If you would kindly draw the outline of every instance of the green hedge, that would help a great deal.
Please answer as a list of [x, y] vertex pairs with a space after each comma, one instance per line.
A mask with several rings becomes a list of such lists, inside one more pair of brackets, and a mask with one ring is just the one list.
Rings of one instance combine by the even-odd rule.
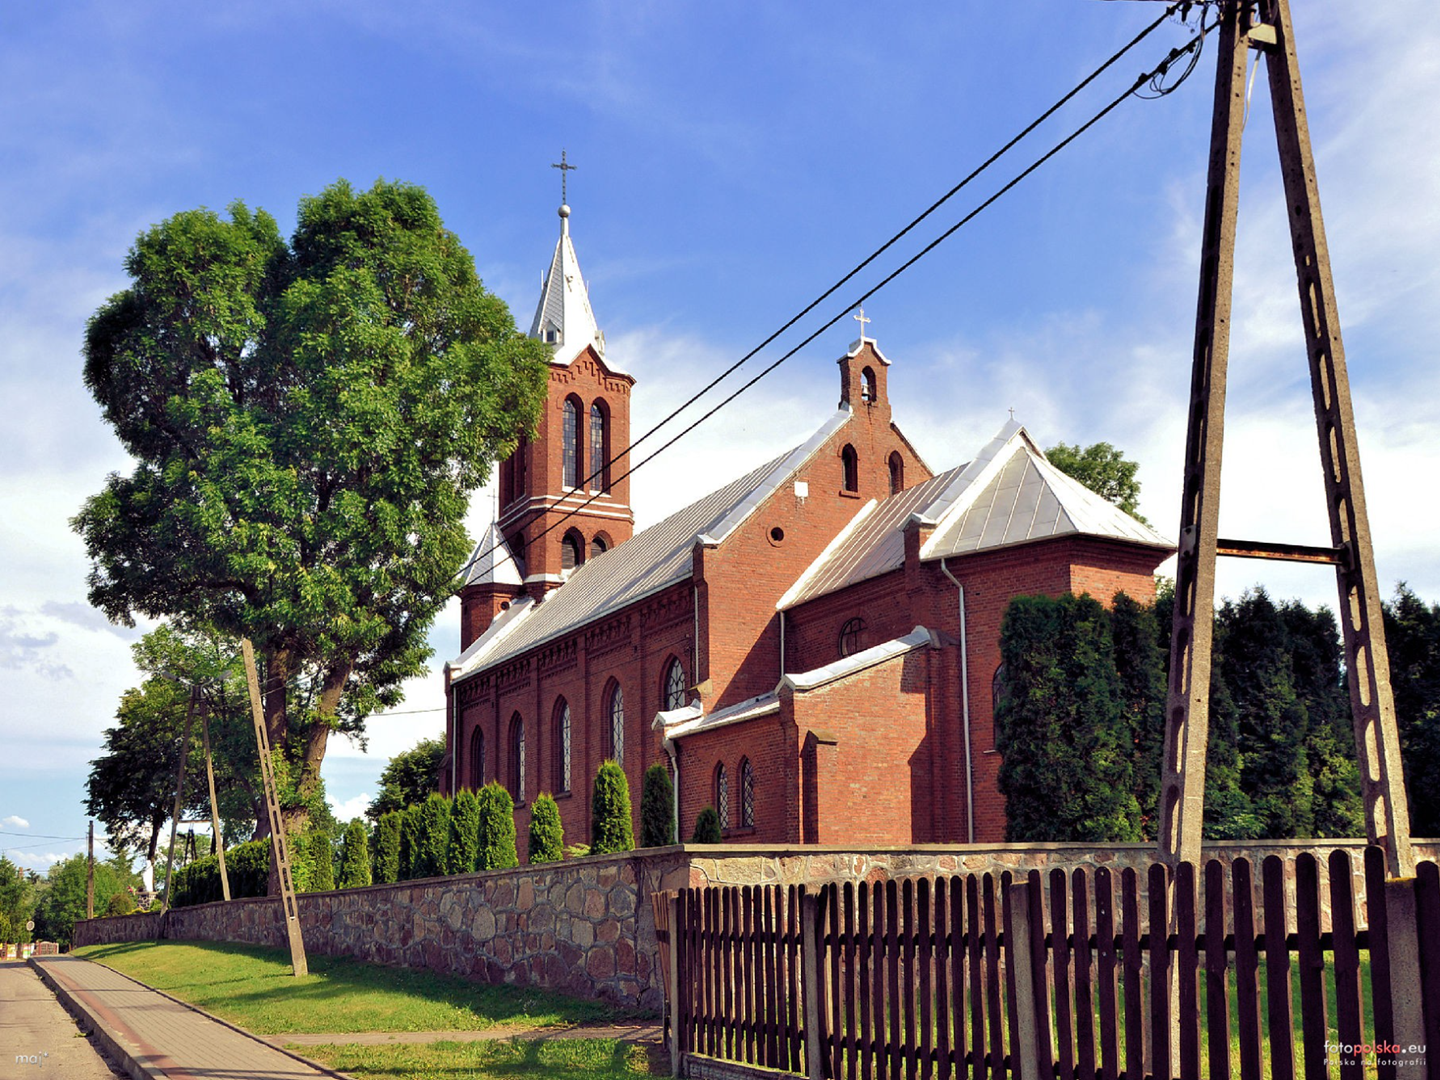
[[606, 760], [600, 767], [595, 778], [592, 795], [591, 854], [623, 852], [634, 849], [628, 781], [622, 768], [613, 760]]
[[[226, 851], [226, 866], [232, 898], [266, 895], [269, 871], [269, 839], [241, 843]], [[170, 907], [182, 907], [224, 900], [216, 855], [207, 855], [174, 872], [173, 889]]]

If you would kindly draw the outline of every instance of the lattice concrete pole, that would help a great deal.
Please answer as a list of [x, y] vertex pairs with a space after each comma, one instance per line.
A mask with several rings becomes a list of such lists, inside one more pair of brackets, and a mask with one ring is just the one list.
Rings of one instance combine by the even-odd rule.
[[1263, 0], [1264, 21], [1275, 29], [1277, 41], [1267, 48], [1267, 65], [1299, 290], [1332, 541], [1341, 552], [1337, 570], [1340, 620], [1346, 649], [1346, 667], [1370, 843], [1384, 846], [1390, 877], [1413, 877], [1414, 861], [1380, 602], [1344, 352], [1318, 193], [1318, 187], [1287, 0]]
[[305, 953], [291, 871], [287, 839], [277, 797], [269, 739], [265, 723], [257, 669], [252, 642], [247, 638], [242, 638], [241, 643], [262, 775], [271, 840], [272, 857], [275, 862], [281, 890], [282, 909], [292, 961], [293, 974], [298, 977], [308, 974], [308, 965]]
[[1250, 4], [1227, 0], [1221, 11], [1215, 93], [1185, 459], [1161, 794], [1160, 858], [1173, 867], [1183, 860], [1199, 864], [1204, 795], [1219, 499], [1241, 145], [1244, 117]]
[[223, 899], [229, 901], [231, 896], [225, 859], [224, 843], [217, 800], [213, 769], [213, 762], [208, 730], [209, 708], [202, 701], [201, 708], [202, 732], [211, 815], [212, 831], [214, 838], [222, 889]]

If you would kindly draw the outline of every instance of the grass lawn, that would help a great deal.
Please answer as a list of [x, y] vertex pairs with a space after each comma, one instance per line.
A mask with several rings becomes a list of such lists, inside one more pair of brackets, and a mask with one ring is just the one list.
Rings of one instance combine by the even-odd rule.
[[457, 1080], [462, 1077], [480, 1080], [634, 1080], [639, 1075], [657, 1072], [668, 1075], [668, 1059], [653, 1068], [644, 1048], [605, 1039], [473, 1042], [371, 1046], [307, 1046], [300, 1050], [306, 1056], [362, 1080]]
[[355, 959], [310, 955], [308, 976], [296, 980], [290, 973], [288, 952], [237, 944], [166, 941], [92, 946], [76, 950], [74, 955], [103, 964], [256, 1033], [266, 1035], [294, 1032], [334, 1032], [482, 1030], [496, 1026], [537, 1027], [617, 1020], [614, 1007], [530, 988], [485, 985], [429, 972], [370, 964]]

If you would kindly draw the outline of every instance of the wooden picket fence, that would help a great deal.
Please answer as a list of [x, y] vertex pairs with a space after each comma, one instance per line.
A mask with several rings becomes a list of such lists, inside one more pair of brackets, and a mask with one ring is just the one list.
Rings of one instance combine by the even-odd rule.
[[[1322, 889], [1320, 859], [1303, 853], [1290, 866], [1271, 855], [1256, 878], [1248, 859], [1180, 866], [1172, 882], [1161, 864], [1144, 871], [1087, 869], [967, 874], [876, 882], [698, 888], [657, 895], [654, 902], [667, 972], [674, 1074], [715, 1076], [715, 1058], [753, 1071], [803, 1074], [815, 1080], [950, 1080], [1148, 1080], [1178, 1077], [1182, 1080], [1292, 1080], [1300, 1068], [1307, 1080], [1428, 1075], [1425, 1055], [1397, 1074], [1395, 1053], [1341, 1053], [1334, 1044], [1395, 1046], [1397, 1029], [1440, 1047], [1440, 873], [1432, 862], [1422, 864], [1407, 908], [1413, 927], [1388, 926], [1382, 852], [1366, 850], [1360, 889], [1347, 851], [1329, 853], [1327, 886]], [[1292, 967], [1298, 972], [1299, 1012], [1294, 1011]]]

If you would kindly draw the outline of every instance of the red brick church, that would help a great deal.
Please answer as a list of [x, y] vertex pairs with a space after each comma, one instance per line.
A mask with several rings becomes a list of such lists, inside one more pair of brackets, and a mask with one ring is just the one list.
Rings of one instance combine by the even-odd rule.
[[874, 844], [1000, 841], [1004, 835], [1004, 803], [997, 786], [993, 701], [1002, 613], [1015, 594], [1086, 592], [1106, 600], [1121, 590], [1140, 600], [1153, 598], [1153, 572], [1174, 546], [1052, 466], [1024, 428], [1011, 420], [966, 464], [935, 474], [893, 422], [886, 386], [891, 363], [865, 333], [839, 360], [839, 404], [807, 441], [637, 534], [626, 478], [611, 479], [605, 463], [628, 444], [632, 378], [607, 357], [569, 235], [569, 208], [561, 206], [561, 233], [530, 332], [553, 346], [548, 404], [535, 436], [500, 466], [499, 516], [480, 541], [462, 593], [462, 653], [447, 666], [446, 791], [499, 779], [513, 794], [522, 839], [537, 792], [556, 796], [568, 843], [589, 841], [589, 787], [602, 760], [615, 758], [628, 774], [638, 826], [640, 778], [651, 763], [665, 763], [676, 785], [679, 838], [688, 839], [704, 806], [715, 806], [728, 839], [769, 843]]

